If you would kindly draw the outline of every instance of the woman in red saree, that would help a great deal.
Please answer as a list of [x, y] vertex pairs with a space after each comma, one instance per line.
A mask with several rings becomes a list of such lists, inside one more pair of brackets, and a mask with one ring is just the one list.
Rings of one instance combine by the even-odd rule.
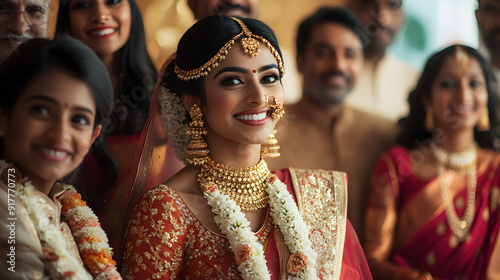
[[[125, 221], [127, 231], [124, 244], [124, 273], [128, 279], [288, 279], [294, 276], [306, 279], [372, 279], [368, 267], [355, 232], [346, 218], [347, 203], [347, 182], [345, 173], [333, 171], [290, 169], [270, 173], [263, 158], [279, 155], [274, 137], [274, 126], [283, 115], [283, 89], [280, 81], [284, 72], [280, 50], [274, 32], [258, 20], [213, 16], [201, 20], [188, 30], [180, 40], [177, 52], [164, 66], [155, 91], [153, 109], [143, 136], [144, 144], [140, 155], [136, 177], [128, 198], [129, 207]], [[189, 164], [170, 179], [150, 190], [137, 201], [138, 197], [154, 178], [149, 162], [155, 164], [155, 135], [160, 135], [161, 120], [166, 127], [178, 157]]]
[[476, 50], [465, 46], [453, 45], [441, 51], [430, 58], [415, 89], [410, 95], [410, 115], [400, 122], [403, 128], [399, 145], [392, 148], [379, 159], [372, 180], [372, 188], [366, 218], [365, 243], [365, 253], [375, 279], [500, 279], [500, 247], [499, 236], [500, 216], [499, 207], [500, 163], [498, 128], [498, 97], [494, 87], [494, 77], [487, 63]]

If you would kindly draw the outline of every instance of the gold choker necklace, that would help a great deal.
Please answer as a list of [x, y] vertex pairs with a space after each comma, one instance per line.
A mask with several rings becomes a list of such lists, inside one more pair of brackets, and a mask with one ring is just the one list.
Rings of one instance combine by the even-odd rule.
[[268, 195], [266, 191], [265, 181], [270, 172], [265, 161], [262, 158], [257, 165], [245, 168], [233, 168], [220, 163], [216, 163], [209, 158], [207, 162], [202, 166], [198, 178], [199, 185], [204, 185], [212, 183], [216, 185], [221, 193], [227, 195], [240, 206], [243, 212], [254, 212], [267, 206], [269, 201]]
[[[441, 192], [446, 208], [446, 217], [451, 230], [454, 236], [461, 242], [465, 241], [469, 234], [475, 214], [475, 204], [477, 180], [476, 161], [477, 163], [477, 146], [476, 144], [462, 153], [450, 153], [443, 149], [438, 147], [435, 145], [431, 146], [434, 158], [435, 158], [438, 177], [441, 188]], [[467, 204], [463, 216], [459, 218], [454, 208], [447, 183], [444, 177], [444, 173], [446, 169], [452, 170], [459, 173], [465, 173], [467, 177]]]

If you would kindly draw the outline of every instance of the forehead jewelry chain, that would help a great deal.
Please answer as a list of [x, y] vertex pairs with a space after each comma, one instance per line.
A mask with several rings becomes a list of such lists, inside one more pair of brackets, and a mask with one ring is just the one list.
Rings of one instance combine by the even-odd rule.
[[222, 46], [220, 50], [213, 57], [198, 68], [190, 70], [182, 70], [177, 64], [177, 60], [174, 60], [175, 66], [174, 71], [178, 78], [184, 81], [189, 81], [208, 76], [209, 72], [218, 66], [220, 62], [226, 58], [228, 52], [240, 37], [245, 36], [241, 41], [241, 45], [245, 53], [252, 57], [254, 57], [258, 55], [260, 51], [260, 43], [266, 46], [274, 56], [281, 74], [283, 77], [284, 73], [284, 69], [282, 60], [279, 53], [267, 39], [261, 36], [252, 33], [244, 23], [240, 19], [232, 17], [232, 19], [238, 23], [242, 29], [242, 31], [236, 35]]

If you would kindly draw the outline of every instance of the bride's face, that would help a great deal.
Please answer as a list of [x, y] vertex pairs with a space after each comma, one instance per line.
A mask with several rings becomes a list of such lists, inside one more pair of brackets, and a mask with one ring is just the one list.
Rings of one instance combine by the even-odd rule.
[[207, 139], [209, 143], [214, 141], [223, 140], [246, 144], [262, 144], [267, 138], [278, 121], [271, 118], [271, 110], [265, 100], [266, 95], [273, 96], [283, 102], [283, 90], [280, 78], [280, 73], [276, 59], [271, 52], [265, 45], [261, 44], [260, 53], [254, 58], [244, 53], [241, 43], [235, 43], [219, 66], [209, 73], [204, 82], [206, 101], [202, 109], [208, 130]]

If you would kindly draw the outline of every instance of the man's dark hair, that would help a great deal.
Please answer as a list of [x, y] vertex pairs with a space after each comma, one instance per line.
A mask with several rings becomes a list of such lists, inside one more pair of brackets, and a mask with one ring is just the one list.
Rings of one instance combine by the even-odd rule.
[[346, 27], [358, 36], [364, 47], [367, 37], [364, 31], [364, 27], [355, 14], [349, 9], [342, 7], [323, 7], [319, 9], [312, 15], [303, 20], [299, 26], [296, 39], [297, 54], [302, 54], [305, 50], [307, 44], [314, 28], [319, 25], [325, 23], [337, 23]]

